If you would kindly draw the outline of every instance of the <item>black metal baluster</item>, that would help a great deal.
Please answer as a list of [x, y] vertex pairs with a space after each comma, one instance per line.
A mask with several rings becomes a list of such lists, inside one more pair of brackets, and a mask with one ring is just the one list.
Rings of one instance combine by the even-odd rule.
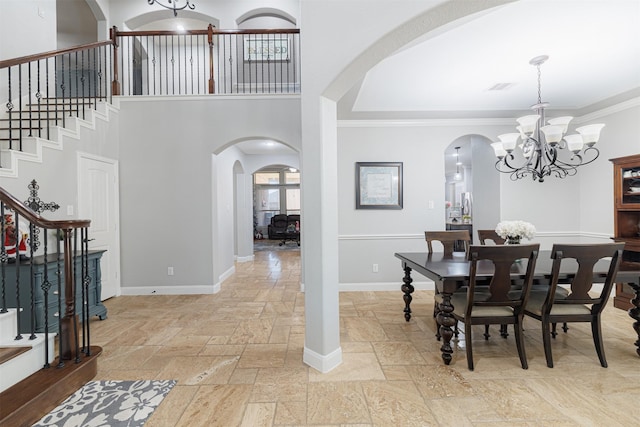
[[75, 113], [76, 117], [80, 118], [79, 111], [80, 113], [79, 98], [79, 82], [78, 57], [78, 53], [76, 50], [75, 55], [75, 59], [74, 63], [75, 67], [75, 95], [74, 93], [76, 104], [76, 109]]
[[58, 74], [57, 70], [58, 62], [58, 56], [54, 56], [54, 94], [55, 102], [56, 106], [54, 110], [55, 125], [57, 126], [59, 117], [58, 116]]
[[6, 235], [5, 222], [5, 207], [4, 203], [0, 202], [0, 269], [1, 291], [1, 297], [2, 305], [0, 308], [0, 313], [8, 313], [6, 298], [6, 275], [5, 266], [8, 260], [5, 244]]
[[28, 90], [27, 99], [28, 113], [29, 133], [28, 137], [33, 137], [33, 131], [32, 133], [33, 128], [32, 121], [32, 101], [31, 96], [32, 90], [31, 86], [32, 82], [31, 73], [31, 61], [27, 65], [27, 80], [28, 78], [27, 85]]
[[[178, 37], [178, 60], [176, 61], [178, 64], [178, 93], [183, 96], [182, 89], [182, 74], [180, 64], [182, 62], [180, 59], [180, 54], [182, 51], [185, 58], [184, 67], [185, 82], [184, 89], [184, 93], [187, 93], [187, 87], [186, 83], [187, 73], [187, 45], [186, 40], [184, 35]], [[185, 40], [184, 47], [184, 52], [180, 47], [180, 39]]]
[[19, 340], [23, 339], [21, 333], [22, 327], [21, 314], [20, 316], [21, 311], [20, 278], [19, 246], [20, 242], [19, 219], [19, 213], [15, 211], [14, 220], [15, 258], [16, 280], [15, 287], [16, 285], [16, 299], [17, 321], [17, 334], [14, 340]]
[[13, 125], [12, 114], [14, 106], [12, 102], [12, 86], [11, 71], [11, 67], [8, 67], [8, 100], [6, 106], [8, 110], [9, 126], [9, 149], [13, 149], [13, 144], [12, 131]]
[[18, 64], [18, 76], [19, 80], [18, 89], [18, 108], [19, 124], [18, 128], [19, 142], [19, 148], [18, 146], [19, 151], [23, 151], [22, 143], [23, 113], [22, 115], [23, 110], [22, 101], [22, 64]]
[[172, 77], [171, 81], [172, 85], [172, 95], [175, 95], [175, 61], [175, 53], [174, 40], [175, 36], [171, 34], [171, 65]]
[[149, 95], [150, 93], [150, 86], [151, 82], [149, 78], [149, 72], [150, 64], [149, 62], [151, 58], [150, 56], [149, 43], [149, 36], [145, 36], [146, 48], [145, 50], [147, 58], [146, 70], [146, 74], [147, 78], [146, 77], [147, 85], [147, 93], [145, 94]]
[[[85, 101], [86, 103], [85, 84], [86, 77], [85, 58], [85, 50], [83, 50], [81, 54], [81, 65], [80, 69], [81, 71], [80, 80], [82, 91], [82, 97], [81, 101], [82, 109], [82, 116], [83, 120], [86, 120], [86, 106]], [[78, 96], [77, 99], [81, 97]], [[78, 113], [79, 115], [79, 110]]]
[[61, 254], [61, 236], [64, 236], [64, 232], [60, 229], [56, 229], [56, 272], [58, 287], [57, 299], [58, 315], [58, 348], [59, 350], [58, 363], [57, 367], [60, 368], [64, 366], [63, 357], [64, 337], [62, 331], [62, 319], [63, 315], [62, 308], [62, 292], [63, 286], [61, 264], [60, 266]]
[[[33, 261], [34, 259], [34, 243], [35, 239], [34, 224], [30, 222], [29, 225], [29, 245], [28, 243], [30, 259], [29, 257], [30, 285], [30, 307], [31, 311], [30, 322], [30, 329], [31, 333], [29, 339], [32, 340], [36, 339], [35, 329], [36, 329], [35, 295], [35, 274]], [[18, 248], [16, 248], [16, 259], [17, 263], [21, 261]]]
[[190, 64], [190, 68], [191, 86], [191, 94], [194, 94], [193, 74], [193, 61], [194, 63], [193, 56], [193, 34], [191, 34], [190, 37], [190, 61], [189, 59]]
[[[198, 47], [196, 51], [197, 61], [197, 65], [196, 70], [197, 78], [198, 84], [197, 82], [198, 93], [202, 93], [200, 91], [200, 51], [201, 46], [207, 45], [204, 42], [204, 38], [202, 43], [199, 42], [197, 43]], [[206, 72], [202, 74], [206, 75]], [[206, 87], [206, 83], [204, 86]], [[199, 36], [202, 37], [204, 36]], [[206, 54], [205, 57], [206, 59]]]
[[[85, 251], [83, 259], [85, 264], [85, 273], [84, 280], [85, 292], [87, 296], [87, 300], [86, 302], [87, 306], [86, 327], [86, 348], [85, 353], [87, 356], [91, 356], [90, 335], [90, 309], [89, 302], [90, 298], [89, 293], [89, 286], [93, 278], [89, 276], [89, 272], [88, 257], [89, 252], [88, 241], [89, 243], [88, 234], [88, 228], [84, 228], [84, 235]], [[101, 296], [97, 295], [94, 297], [98, 298]]]
[[85, 259], [86, 255], [85, 250], [85, 242], [86, 238], [85, 231], [85, 227], [80, 230], [80, 257], [81, 271], [80, 275], [81, 299], [82, 338], [82, 352], [86, 352], [86, 329], [88, 322], [88, 315], [87, 311], [88, 309], [87, 300], [88, 294], [86, 288], [86, 270]]
[[44, 272], [43, 281], [41, 288], [43, 292], [44, 302], [44, 331], [45, 353], [45, 360], [44, 367], [45, 369], [50, 367], [49, 361], [49, 341], [48, 337], [49, 333], [49, 292], [51, 288], [51, 284], [48, 277], [48, 230], [45, 228], [44, 239]]
[[[250, 52], [249, 51], [248, 59], [248, 63], [246, 66], [248, 67], [249, 79], [249, 93], [252, 93], [252, 75], [253, 63]], [[249, 45], [251, 45], [251, 35], [248, 36]], [[245, 89], [244, 91], [243, 89], [243, 93], [246, 92], [246, 84], [244, 85]], [[256, 69], [256, 80], [257, 78], [257, 67]], [[254, 38], [254, 44], [256, 43], [255, 39], [255, 35]]]
[[[77, 264], [76, 262], [78, 250], [77, 246], [78, 242], [77, 229], [72, 229], [73, 239], [73, 247], [72, 254], [67, 254], [72, 257], [72, 286], [74, 290], [74, 295], [72, 320], [74, 337], [75, 353], [75, 363], [81, 363], [80, 354], [80, 344], [77, 317], [77, 294], [78, 290], [77, 277]], [[84, 305], [82, 302], [82, 312], [84, 317]], [[64, 297], [68, 298], [71, 296], [67, 295]]]

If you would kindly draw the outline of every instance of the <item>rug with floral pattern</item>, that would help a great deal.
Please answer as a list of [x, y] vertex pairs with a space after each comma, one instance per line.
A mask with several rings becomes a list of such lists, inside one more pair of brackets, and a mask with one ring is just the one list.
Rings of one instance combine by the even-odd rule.
[[142, 426], [177, 382], [173, 380], [162, 380], [144, 381], [90, 381], [32, 427], [75, 427], [79, 426], [88, 427], [108, 426], [113, 427], [125, 426], [129, 427]]

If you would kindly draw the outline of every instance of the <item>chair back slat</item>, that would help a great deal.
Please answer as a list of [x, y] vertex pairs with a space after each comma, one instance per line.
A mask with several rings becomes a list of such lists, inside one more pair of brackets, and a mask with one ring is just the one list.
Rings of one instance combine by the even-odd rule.
[[444, 256], [450, 256], [453, 254], [456, 242], [461, 241], [464, 243], [465, 253], [468, 253], [469, 246], [471, 241], [471, 237], [468, 230], [451, 230], [447, 231], [425, 231], [425, 240], [426, 240], [429, 253], [433, 253], [432, 241], [439, 241], [443, 247]]
[[[528, 245], [505, 245], [471, 246], [469, 250], [471, 262], [470, 269], [470, 276], [467, 309], [471, 315], [472, 306], [503, 306], [520, 307], [524, 305], [528, 296], [532, 281], [539, 248], [539, 244], [530, 244]], [[481, 299], [474, 296], [477, 283], [477, 264], [482, 261], [491, 262], [494, 266], [494, 273], [488, 287], [482, 286], [482, 293], [488, 293], [487, 298]], [[510, 293], [512, 286], [512, 272], [522, 260], [527, 260], [527, 266], [521, 292], [515, 293]]]
[[[552, 281], [546, 304], [546, 312], [550, 312], [552, 304], [593, 304], [595, 309], [601, 310], [604, 306], [613, 286], [613, 281], [621, 263], [624, 243], [607, 243], [603, 244], [555, 244], [552, 249], [553, 266], [552, 273]], [[590, 295], [594, 282], [594, 268], [596, 264], [610, 258], [608, 272], [601, 290], [597, 296]], [[569, 282], [570, 292], [565, 298], [560, 298], [555, 291], [558, 285], [558, 280], [560, 269], [567, 269], [573, 266], [575, 272]], [[574, 264], [568, 264], [568, 260], [575, 260]]]
[[486, 245], [488, 240], [493, 241], [494, 244], [499, 245], [503, 245], [507, 240], [499, 236], [495, 230], [477, 230], [479, 241], [481, 245]]

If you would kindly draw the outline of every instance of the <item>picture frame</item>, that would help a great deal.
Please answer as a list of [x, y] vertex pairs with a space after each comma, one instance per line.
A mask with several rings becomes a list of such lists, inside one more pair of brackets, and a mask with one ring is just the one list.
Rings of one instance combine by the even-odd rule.
[[403, 162], [356, 162], [356, 209], [393, 209], [398, 210], [403, 208]]
[[289, 37], [285, 36], [269, 37], [259, 37], [245, 36], [243, 42], [243, 51], [244, 61], [258, 62], [275, 61], [290, 61], [290, 42]]

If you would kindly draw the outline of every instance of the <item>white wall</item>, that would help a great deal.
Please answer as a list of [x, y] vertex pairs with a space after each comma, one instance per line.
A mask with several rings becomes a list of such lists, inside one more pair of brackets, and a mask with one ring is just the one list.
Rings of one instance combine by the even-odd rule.
[[[465, 125], [465, 121], [453, 122], [448, 126], [429, 126], [426, 120], [423, 125], [408, 126], [387, 121], [387, 126], [368, 122], [341, 121], [338, 134], [339, 198], [339, 277], [341, 289], [387, 289], [400, 286], [403, 273], [394, 252], [425, 251], [423, 231], [427, 229], [444, 229], [444, 169], [443, 154], [446, 147], [461, 134], [476, 134], [494, 138], [505, 130], [504, 125], [494, 126]], [[474, 163], [474, 212], [479, 213], [488, 206], [478, 203], [478, 199], [493, 200], [500, 208], [498, 218], [491, 212], [485, 215], [492, 218], [491, 223], [474, 222], [474, 227], [493, 228], [498, 220], [527, 220], [536, 226], [539, 235], [533, 240], [546, 248], [557, 242], [606, 241], [613, 235], [613, 167], [607, 158], [640, 153], [640, 144], [633, 137], [639, 130], [640, 108], [621, 105], [624, 110], [589, 119], [606, 123], [599, 145], [601, 149], [600, 157], [592, 164], [579, 168], [576, 176], [563, 179], [548, 178], [542, 183], [528, 179], [511, 181], [508, 175], [497, 172], [494, 168], [492, 159]], [[359, 161], [400, 161], [404, 163], [404, 210], [355, 210], [355, 163]], [[372, 264], [378, 264], [379, 273], [372, 272]], [[485, 183], [500, 181], [500, 186], [490, 186]], [[428, 209], [430, 199], [434, 201], [434, 209]], [[416, 281], [425, 280], [417, 276]]]
[[[244, 158], [235, 149], [223, 150], [234, 142], [249, 138], [263, 138], [284, 142], [293, 147], [300, 145], [300, 130], [299, 126], [300, 104], [297, 96], [259, 97], [198, 97], [168, 98], [150, 97], [122, 98], [121, 106], [120, 147], [121, 199], [122, 293], [150, 293], [155, 289], [170, 288], [175, 292], [212, 292], [214, 286], [233, 269], [233, 163]], [[174, 266], [174, 276], [167, 276], [167, 266]]]

